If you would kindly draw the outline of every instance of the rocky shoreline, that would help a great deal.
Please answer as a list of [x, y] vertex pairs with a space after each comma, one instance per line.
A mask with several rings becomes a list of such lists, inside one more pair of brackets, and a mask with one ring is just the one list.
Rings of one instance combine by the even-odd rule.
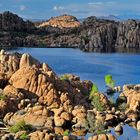
[[140, 53], [140, 22], [136, 20], [131, 19], [121, 22], [102, 19], [99, 19], [93, 16], [87, 18], [81, 23], [73, 16], [66, 15], [58, 17], [55, 17], [45, 22], [41, 23], [33, 23], [29, 21], [25, 21], [19, 17], [15, 14], [9, 12], [5, 12], [0, 15], [0, 46], [3, 47], [52, 47], [50, 48], [56, 47], [60, 48], [63, 47], [70, 48], [68, 47], [78, 48], [84, 51], [89, 52], [127, 52]]
[[[130, 125], [139, 131], [140, 131], [140, 85], [124, 85], [122, 90], [119, 94], [119, 96], [116, 103], [114, 103], [103, 93], [97, 92], [93, 92], [95, 89], [94, 84], [90, 81], [81, 81], [80, 77], [70, 74], [64, 75], [60, 77], [45, 63], [41, 63], [37, 60], [28, 54], [21, 54], [17, 53], [11, 54], [1, 50], [0, 55], [0, 118], [1, 121], [0, 126], [0, 134], [1, 140], [28, 139], [33, 140], [54, 140], [52, 139], [61, 140], [79, 140], [78, 136], [84, 136], [88, 132], [94, 135], [88, 138], [88, 140], [117, 140], [117, 138], [110, 133], [110, 128], [115, 128], [116, 133], [123, 133], [123, 125], [126, 124]], [[113, 89], [117, 91], [117, 88]]]

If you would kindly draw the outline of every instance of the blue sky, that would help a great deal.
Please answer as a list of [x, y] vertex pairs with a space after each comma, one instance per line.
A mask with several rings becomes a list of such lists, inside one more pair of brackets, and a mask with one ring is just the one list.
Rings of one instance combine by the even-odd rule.
[[11, 11], [25, 18], [30, 19], [47, 19], [51, 17], [60, 15], [65, 14], [70, 14], [75, 16], [78, 18], [82, 18], [94, 15], [95, 16], [100, 16], [115, 15], [124, 18], [139, 18], [140, 16], [140, 0], [0, 0], [0, 12], [7, 11]]

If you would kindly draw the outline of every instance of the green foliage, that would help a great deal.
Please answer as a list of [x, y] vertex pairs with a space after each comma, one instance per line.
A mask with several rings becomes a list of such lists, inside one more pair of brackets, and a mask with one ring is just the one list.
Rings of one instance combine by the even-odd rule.
[[105, 76], [105, 81], [106, 85], [110, 87], [111, 88], [113, 88], [115, 84], [114, 79], [113, 81], [112, 75], [108, 74]]
[[98, 122], [100, 121], [97, 122], [97, 121], [94, 120], [96, 119], [92, 120], [92, 127], [90, 124], [90, 130], [89, 128], [90, 132], [91, 132], [97, 135], [102, 134], [106, 133], [105, 132], [105, 126], [103, 121]]
[[122, 112], [126, 111], [126, 110], [128, 107], [127, 103], [123, 102], [125, 103], [123, 103], [118, 106], [118, 110], [122, 111]]
[[23, 133], [20, 137], [21, 140], [28, 140], [29, 138], [29, 136], [25, 133]]
[[95, 127], [96, 127], [95, 132], [97, 135], [102, 134], [106, 133], [105, 132], [105, 126], [103, 121], [99, 121], [101, 122], [96, 122]]
[[96, 84], [94, 84], [93, 83], [92, 88], [90, 92], [90, 99], [92, 99], [92, 98], [96, 92], [97, 94], [98, 92], [98, 88]]
[[[99, 111], [103, 111], [104, 109], [103, 110], [103, 105], [100, 101], [100, 98], [98, 92], [98, 88], [96, 84], [93, 84], [91, 89], [89, 99], [91, 100], [91, 104]], [[97, 94], [96, 95], [96, 93], [97, 93]]]
[[7, 98], [7, 96], [5, 94], [1, 93], [0, 96], [0, 100], [1, 100], [5, 101]]
[[66, 136], [69, 136], [70, 132], [69, 130], [65, 130], [64, 134], [62, 135]]
[[115, 105], [116, 103], [113, 97], [110, 97], [109, 100], [112, 105]]
[[32, 126], [27, 124], [26, 124], [24, 120], [22, 120], [18, 122], [14, 125], [9, 128], [9, 131], [12, 133], [14, 133], [25, 130], [28, 131], [32, 129]]
[[67, 74], [62, 75], [60, 76], [60, 80], [69, 80], [69, 78]]
[[94, 95], [92, 98], [91, 104], [99, 111], [103, 111], [104, 109], [102, 102], [100, 101], [100, 97], [98, 95]]

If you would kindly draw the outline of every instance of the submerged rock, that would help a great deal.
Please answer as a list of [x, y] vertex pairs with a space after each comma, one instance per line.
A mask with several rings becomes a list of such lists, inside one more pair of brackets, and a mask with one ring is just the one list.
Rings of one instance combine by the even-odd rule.
[[122, 134], [123, 130], [123, 128], [120, 124], [115, 127], [115, 132], [121, 132]]
[[137, 124], [137, 130], [140, 131], [140, 121], [138, 121]]
[[88, 140], [118, 140], [111, 134], [98, 134], [100, 135], [96, 135], [92, 137], [89, 137]]

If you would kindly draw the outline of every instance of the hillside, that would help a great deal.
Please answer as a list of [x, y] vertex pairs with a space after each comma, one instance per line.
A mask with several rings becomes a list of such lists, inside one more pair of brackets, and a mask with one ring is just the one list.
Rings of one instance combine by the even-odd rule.
[[20, 17], [19, 16], [8, 11], [7, 11], [3, 13], [0, 13], [0, 30], [7, 31], [17, 31], [26, 32], [30, 32], [35, 29], [35, 28], [33, 23], [29, 21], [25, 21]]
[[22, 18], [15, 14], [8, 11], [7, 11], [3, 13], [0, 13], [0, 46], [3, 47], [25, 46], [30, 46], [28, 45], [34, 46], [35, 43], [36, 45], [35, 41], [32, 36], [35, 34], [36, 30], [36, 28], [33, 23], [27, 20], [28, 21], [24, 21]]
[[81, 23], [73, 16], [65, 15], [57, 17], [52, 18], [45, 22], [37, 23], [33, 23], [29, 21], [25, 21], [17, 15], [10, 12], [5, 12], [0, 15], [0, 46], [3, 47], [34, 47], [32, 46], [39, 47], [69, 47], [78, 48], [84, 51], [91, 52], [140, 52], [140, 22], [133, 19], [120, 22], [104, 19], [100, 19], [96, 17], [92, 16], [87, 18]]

